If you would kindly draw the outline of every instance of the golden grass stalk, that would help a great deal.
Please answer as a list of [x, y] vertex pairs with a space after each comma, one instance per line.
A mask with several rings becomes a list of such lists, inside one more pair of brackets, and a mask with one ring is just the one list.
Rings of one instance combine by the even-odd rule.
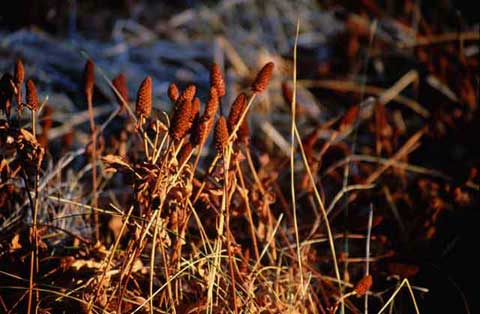
[[[302, 296], [303, 298], [304, 284], [303, 269], [301, 257], [300, 243], [297, 218], [297, 214], [295, 186], [295, 140], [296, 118], [296, 90], [297, 68], [297, 48], [299, 32], [299, 26], [300, 22], [298, 19], [297, 25], [295, 41], [293, 53], [294, 54], [293, 73], [293, 90], [291, 100], [291, 113], [292, 117], [291, 130], [290, 134], [291, 138], [290, 165], [290, 180], [293, 216], [294, 229], [295, 233], [296, 249], [300, 279], [300, 284], [302, 288]], [[266, 86], [273, 70], [273, 65], [268, 67], [268, 63], [259, 73], [256, 80], [260, 82]], [[259, 87], [263, 86], [258, 83]], [[299, 142], [301, 145], [301, 140]], [[253, 86], [255, 86], [254, 82]]]

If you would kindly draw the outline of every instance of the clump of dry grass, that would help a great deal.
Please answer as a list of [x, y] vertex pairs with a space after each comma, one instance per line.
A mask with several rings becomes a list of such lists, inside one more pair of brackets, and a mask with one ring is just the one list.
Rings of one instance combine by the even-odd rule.
[[[22, 95], [18, 85], [20, 69], [16, 64], [14, 76], [3, 74], [0, 86], [0, 109], [9, 114], [0, 123], [1, 165], [0, 206], [8, 212], [23, 211], [29, 203], [32, 213], [23, 219], [35, 230], [13, 232], [0, 241], [2, 261], [31, 262], [27, 271], [9, 271], [6, 276], [16, 284], [0, 285], [9, 295], [0, 294], [0, 306], [9, 311], [32, 312], [34, 308], [51, 312], [66, 311], [89, 313], [204, 313], [336, 313], [342, 307], [344, 313], [362, 313], [363, 303], [351, 296], [371, 297], [374, 303], [383, 303], [390, 290], [378, 291], [374, 285], [383, 286], [386, 282], [364, 272], [363, 262], [374, 263], [392, 257], [382, 250], [390, 244], [387, 236], [368, 234], [385, 215], [383, 208], [371, 224], [365, 224], [361, 215], [343, 223], [341, 212], [350, 206], [350, 213], [374, 197], [387, 200], [381, 206], [395, 212], [397, 204], [408, 203], [399, 189], [389, 190], [388, 178], [403, 184], [409, 180], [404, 172], [435, 173], [407, 164], [408, 156], [418, 145], [423, 132], [398, 136], [403, 117], [379, 106], [373, 109], [359, 102], [327, 122], [318, 122], [315, 117], [298, 117], [297, 144], [291, 159], [296, 174], [292, 180], [286, 180], [288, 160], [268, 147], [282, 139], [283, 129], [276, 129], [276, 117], [253, 125], [249, 128], [249, 113], [257, 101], [268, 102], [261, 94], [267, 91], [276, 67], [270, 61], [259, 71], [253, 83], [240, 90], [226, 119], [220, 99], [226, 96], [227, 87], [220, 67], [214, 63], [210, 69], [210, 84], [203, 112], [200, 92], [194, 84], [180, 91], [175, 83], [170, 84], [167, 94], [174, 107], [170, 115], [160, 114], [152, 106], [153, 81], [147, 76], [138, 89], [135, 110], [138, 121], [136, 129], [130, 119], [117, 118], [117, 110], [99, 128], [94, 124], [103, 120], [96, 113], [102, 110], [101, 97], [96, 98], [94, 108], [95, 72], [93, 61], [88, 61], [85, 70], [84, 92], [91, 128], [88, 158], [81, 159], [85, 150], [63, 152], [60, 157], [42, 152], [48, 146], [62, 146], [73, 139], [87, 142], [83, 133], [77, 132], [49, 144], [49, 135], [58, 132], [59, 119], [46, 106], [41, 118], [42, 134], [35, 136], [35, 112], [32, 112], [32, 132], [17, 126], [9, 115], [15, 95], [20, 106]], [[448, 206], [442, 203], [438, 186], [430, 182], [418, 182], [426, 203], [433, 204], [432, 215], [426, 219], [430, 231], [437, 213]], [[360, 155], [350, 148], [350, 134], [358, 132], [367, 139], [374, 133], [376, 146], [362, 145], [361, 152], [376, 152], [375, 156]], [[112, 82], [119, 106], [130, 112], [125, 76], [119, 75]], [[342, 275], [334, 278], [326, 242], [335, 242]], [[468, 203], [469, 186], [474, 185], [474, 174], [464, 186], [455, 188], [456, 203]], [[295, 92], [284, 83], [282, 90], [285, 102], [289, 105], [297, 101]], [[404, 265], [389, 273], [413, 275], [419, 270]], [[299, 229], [293, 228], [292, 204], [299, 204]], [[380, 192], [370, 190], [383, 173], [388, 177]], [[356, 249], [363, 246], [366, 238], [372, 241], [372, 256]], [[471, 87], [459, 94], [471, 103]], [[325, 234], [325, 222], [336, 222], [329, 235]], [[39, 104], [32, 99], [27, 83], [26, 104]], [[379, 99], [392, 99], [400, 92], [396, 89]], [[285, 195], [290, 185], [294, 191], [291, 202]], [[350, 40], [354, 48], [360, 35], [354, 34]], [[410, 287], [408, 281], [402, 281], [395, 293], [403, 286]], [[207, 140], [214, 127], [213, 144]], [[306, 137], [300, 138], [305, 128], [310, 132]], [[356, 51], [351, 48], [349, 63]], [[21, 295], [28, 291], [29, 302]], [[105, 136], [105, 147], [99, 144]], [[83, 217], [98, 217], [91, 221]]]

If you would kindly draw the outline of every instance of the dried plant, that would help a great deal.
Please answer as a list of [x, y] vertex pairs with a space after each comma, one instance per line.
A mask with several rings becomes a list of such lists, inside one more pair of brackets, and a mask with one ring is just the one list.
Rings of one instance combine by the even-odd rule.
[[[433, 80], [409, 73], [388, 89], [340, 81], [338, 77], [357, 77], [367, 64], [356, 57], [370, 51], [376, 60], [388, 63], [376, 49], [392, 43], [383, 42], [385, 34], [376, 37], [370, 46], [362, 47], [371, 40], [369, 15], [353, 15], [345, 41], [348, 51], [334, 51], [342, 55], [338, 63], [309, 65], [319, 58], [293, 58], [293, 68], [299, 64], [302, 76], [270, 90], [271, 111], [267, 122], [252, 118], [259, 93], [265, 92], [273, 75], [274, 63], [266, 63], [251, 84], [245, 82], [254, 61], [238, 58], [243, 52], [229, 49], [238, 44], [219, 38], [231, 79], [228, 91], [248, 89], [233, 101], [228, 117], [219, 107], [227, 89], [221, 68], [215, 64], [206, 73], [197, 73], [202, 79], [180, 91], [174, 82], [167, 88], [173, 110], [152, 115], [153, 80], [148, 76], [141, 82], [136, 99], [137, 125], [106, 104], [103, 84], [95, 85], [95, 66], [90, 59], [85, 66], [83, 86], [77, 91], [88, 104], [89, 132], [84, 129], [86, 114], [67, 116], [55, 98], [40, 111], [37, 90], [30, 80], [26, 82], [25, 104], [32, 109], [31, 128], [19, 114], [9, 117], [13, 98], [19, 96], [18, 82], [24, 79], [17, 61], [14, 76], [4, 72], [0, 82], [0, 109], [8, 115], [0, 120], [0, 306], [5, 312], [164, 313], [352, 313], [375, 312], [379, 306], [396, 311], [407, 295], [418, 312], [415, 297], [427, 290], [410, 286], [422, 266], [406, 264], [396, 242], [407, 243], [416, 249], [414, 237], [422, 238], [421, 248], [438, 232], [437, 219], [449, 208], [476, 209], [480, 169], [472, 158], [464, 157], [472, 165], [460, 180], [450, 172], [429, 169], [409, 163], [419, 158], [422, 135], [432, 144], [449, 131], [461, 133], [462, 141], [471, 136], [460, 130], [465, 125], [477, 130], [475, 80], [470, 70], [452, 85], [449, 79], [455, 67], [448, 63], [458, 55], [461, 69], [477, 64], [456, 45], [449, 45], [446, 59], [430, 64], [429, 48], [417, 47], [404, 51], [420, 56], [417, 61], [450, 90], [456, 101], [435, 90], [435, 107], [417, 98]], [[121, 74], [112, 80], [119, 106], [128, 104], [126, 77]], [[276, 111], [282, 98], [291, 106], [294, 91], [301, 91], [303, 110]], [[193, 25], [211, 18], [207, 15], [195, 14], [176, 19], [175, 23], [190, 18]], [[416, 44], [429, 39], [421, 14]], [[289, 69], [291, 60], [277, 56], [282, 69]], [[35, 118], [40, 112], [41, 133], [37, 136]], [[379, 99], [357, 103], [368, 94]], [[382, 221], [392, 226], [396, 220], [399, 228], [383, 228]], [[338, 69], [346, 58], [349, 72]], [[407, 92], [401, 93], [407, 85], [421, 83]], [[206, 76], [210, 74], [210, 85], [203, 91]], [[367, 218], [362, 208], [375, 208]], [[206, 64], [202, 54], [193, 63]], [[142, 80], [129, 70], [136, 85]], [[397, 293], [407, 285], [411, 294]], [[200, 99], [208, 93], [203, 111]], [[435, 43], [435, 50], [442, 50], [442, 43]], [[368, 3], [367, 12], [377, 4]], [[213, 141], [207, 141], [213, 128]], [[427, 125], [419, 128], [419, 120]], [[396, 233], [405, 238], [394, 239]], [[337, 80], [326, 79], [333, 74]]]

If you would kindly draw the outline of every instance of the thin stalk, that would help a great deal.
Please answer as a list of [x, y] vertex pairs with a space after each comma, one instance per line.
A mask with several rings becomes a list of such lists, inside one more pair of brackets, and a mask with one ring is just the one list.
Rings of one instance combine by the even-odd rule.
[[[33, 248], [31, 252], [30, 265], [29, 286], [28, 301], [28, 305], [27, 312], [30, 314], [32, 310], [32, 303], [33, 293], [35, 268], [37, 274], [39, 270], [38, 257], [38, 236], [37, 227], [38, 205], [38, 187], [39, 165], [37, 165], [35, 173], [34, 190], [34, 200], [31, 199], [30, 191], [28, 191], [28, 187], [26, 177], [24, 177], [25, 184], [31, 205], [33, 205], [32, 216], [33, 221], [32, 226], [32, 231], [31, 240]], [[35, 139], [36, 137], [36, 123], [35, 119], [36, 115], [36, 111], [32, 109], [31, 113], [32, 121], [32, 132]], [[39, 298], [39, 292], [40, 291], [36, 290], [36, 300], [38, 304]]]
[[[96, 208], [98, 207], [97, 188], [97, 170], [96, 163], [97, 151], [96, 153], [97, 147], [97, 139], [96, 128], [94, 118], [93, 105], [91, 100], [89, 97], [88, 102], [88, 108], [90, 127], [91, 131], [92, 151], [92, 158], [91, 162], [92, 166], [92, 194], [93, 192], [92, 206]], [[99, 241], [100, 236], [99, 223], [99, 216], [98, 212], [94, 212], [94, 216], [95, 236], [96, 241]]]
[[240, 193], [244, 199], [245, 205], [247, 209], [247, 216], [249, 221], [250, 229], [251, 234], [253, 243], [255, 256], [258, 261], [259, 258], [259, 253], [256, 235], [255, 231], [255, 227], [253, 221], [252, 212], [246, 192], [244, 192], [246, 189], [245, 183], [242, 175], [240, 166], [238, 161], [237, 160], [236, 165], [242, 191]]
[[[365, 272], [365, 276], [369, 276], [370, 264], [370, 243], [372, 226], [373, 214], [373, 205], [371, 204], [370, 206], [368, 223], [368, 227], [366, 243], [366, 259], [365, 264], [366, 262]], [[368, 290], [365, 294], [364, 299], [364, 314], [368, 314]]]
[[231, 287], [232, 291], [232, 295], [234, 308], [234, 313], [237, 314], [238, 312], [236, 293], [236, 287], [235, 272], [233, 262], [232, 251], [231, 253], [232, 236], [230, 228], [230, 211], [228, 203], [228, 180], [229, 156], [231, 151], [230, 144], [224, 153], [224, 191], [225, 205], [226, 221], [227, 243], [227, 253], [229, 261], [230, 274], [232, 283]]
[[158, 222], [159, 214], [158, 216], [159, 211], [157, 211], [156, 214], [153, 219], [155, 221], [154, 232], [153, 236], [151, 253], [150, 260], [150, 271], [149, 284], [150, 306], [149, 311], [150, 309], [150, 314], [153, 314], [153, 283], [155, 260], [156, 242], [158, 234]]
[[301, 258], [301, 250], [299, 236], [297, 216], [296, 200], [295, 185], [295, 140], [296, 118], [296, 90], [297, 68], [297, 47], [299, 32], [300, 20], [297, 20], [296, 34], [294, 47], [293, 74], [293, 92], [291, 106], [292, 110], [291, 137], [290, 164], [290, 182], [292, 203], [293, 217], [295, 236], [297, 251], [297, 256], [299, 268], [300, 281], [300, 285], [302, 288], [302, 297], [304, 296], [303, 275], [303, 270]]

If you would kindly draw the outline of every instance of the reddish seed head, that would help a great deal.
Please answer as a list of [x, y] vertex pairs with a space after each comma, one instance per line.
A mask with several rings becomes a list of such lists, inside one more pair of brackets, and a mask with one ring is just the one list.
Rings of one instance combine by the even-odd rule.
[[53, 112], [53, 108], [50, 106], [45, 104], [42, 115], [42, 119], [40, 120], [40, 124], [42, 128], [42, 132], [45, 133], [46, 133], [52, 128], [53, 124], [52, 116]]
[[193, 131], [192, 136], [192, 143], [196, 145], [198, 144], [203, 145], [208, 137], [210, 133], [214, 123], [214, 116], [209, 117], [205, 114], [200, 117], [200, 121], [196, 127]]
[[229, 131], [232, 132], [235, 127], [237, 124], [244, 110], [245, 110], [247, 98], [245, 94], [241, 92], [236, 98], [233, 103], [231, 107], [230, 113], [228, 117], [227, 123]]
[[115, 91], [114, 93], [118, 103], [122, 109], [126, 106], [124, 105], [129, 102], [128, 96], [128, 92], [127, 81], [126, 76], [122, 73], [121, 73], [115, 77], [112, 81], [113, 86], [114, 86], [118, 93], [122, 97], [119, 97]]
[[25, 75], [24, 70], [23, 62], [19, 59], [17, 59], [15, 65], [15, 69], [14, 73], [15, 83], [16, 83], [18, 87], [23, 83]]
[[218, 109], [219, 105], [218, 93], [215, 87], [211, 86], [209, 92], [209, 99], [208, 99], [204, 113], [205, 116], [209, 117], [213, 117], [215, 116]]
[[268, 62], [270, 63], [265, 64], [263, 68], [259, 71], [252, 85], [252, 91], [259, 93], [263, 92], [267, 87], [273, 72], [274, 67], [274, 63], [272, 62]]
[[88, 104], [91, 104], [93, 96], [93, 92], [95, 80], [94, 71], [95, 67], [93, 61], [90, 59], [88, 59], [84, 69], [84, 91], [86, 98]]
[[291, 106], [293, 98], [293, 92], [286, 82], [283, 82], [282, 85], [282, 95], [286, 104], [289, 106]]
[[198, 117], [201, 105], [200, 99], [197, 97], [195, 97], [192, 103], [191, 112], [191, 117], [192, 121]]
[[178, 101], [182, 101], [186, 100], [191, 102], [194, 98], [196, 93], [196, 86], [192, 84], [189, 84], [182, 93], [177, 100]]
[[248, 124], [248, 120], [245, 118], [241, 124], [237, 132], [237, 135], [239, 142], [244, 143], [246, 146], [249, 142], [250, 138], [250, 129]]
[[4, 73], [0, 79], [0, 111], [4, 111], [8, 118], [10, 116], [11, 106], [12, 105], [11, 100], [15, 94], [15, 87], [14, 78], [8, 73]]
[[363, 277], [355, 286], [354, 290], [357, 296], [361, 296], [365, 295], [372, 285], [373, 284], [373, 280], [371, 275], [366, 275], [368, 276]]
[[172, 121], [170, 132], [174, 140], [179, 141], [187, 134], [191, 126], [191, 113], [192, 103], [186, 99], [184, 102], [178, 103], [178, 101], [174, 111], [174, 115]]
[[146, 118], [150, 116], [152, 107], [152, 78], [148, 75], [142, 82], [139, 88], [137, 93], [136, 106], [136, 111], [137, 117], [144, 117]]
[[213, 126], [216, 113], [218, 109], [219, 105], [218, 95], [215, 87], [210, 87], [209, 96], [204, 112], [200, 119], [199, 125], [195, 130], [193, 135], [193, 139], [195, 144], [203, 144], [206, 140]]
[[217, 64], [214, 63], [211, 68], [210, 75], [210, 85], [216, 88], [218, 93], [218, 97], [223, 97], [225, 94], [225, 83], [222, 72], [220, 68]]
[[37, 111], [38, 109], [38, 97], [35, 85], [33, 81], [29, 79], [26, 83], [26, 92], [27, 106], [33, 111]]
[[185, 144], [184, 144], [178, 155], [177, 160], [178, 158], [178, 163], [180, 166], [186, 162], [190, 155], [193, 149], [192, 143], [188, 142]]
[[177, 100], [179, 96], [179, 90], [176, 84], [175, 83], [171, 83], [168, 88], [168, 96], [173, 103], [175, 103]]
[[229, 135], [226, 120], [224, 116], [220, 116], [215, 127], [214, 135], [215, 137], [215, 143], [217, 151], [218, 154], [222, 155], [225, 148], [227, 148]]

